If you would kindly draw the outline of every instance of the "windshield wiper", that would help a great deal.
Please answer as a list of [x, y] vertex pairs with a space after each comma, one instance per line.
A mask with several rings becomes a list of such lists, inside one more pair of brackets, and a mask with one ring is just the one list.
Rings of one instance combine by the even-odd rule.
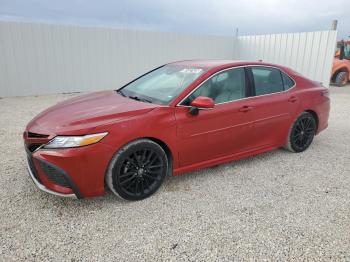
[[144, 98], [142, 98], [135, 96], [127, 96], [128, 98], [143, 102], [154, 103], [152, 101]]
[[137, 96], [128, 96], [125, 94], [124, 93], [122, 90], [117, 90], [117, 93], [125, 97], [129, 97], [128, 98], [143, 102], [153, 103], [151, 100], [143, 98], [141, 98]]

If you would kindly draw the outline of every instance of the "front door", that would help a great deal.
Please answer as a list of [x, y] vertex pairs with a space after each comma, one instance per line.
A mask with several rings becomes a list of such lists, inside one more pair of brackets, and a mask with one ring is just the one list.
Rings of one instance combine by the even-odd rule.
[[[186, 98], [175, 110], [175, 114], [177, 122], [177, 134], [179, 153], [180, 166], [182, 167], [194, 164], [243, 151], [249, 149], [252, 145], [249, 137], [253, 133], [252, 122], [253, 118], [250, 103], [250, 99], [245, 99], [247, 95], [247, 83], [244, 68], [234, 68], [222, 71], [214, 75], [206, 81]], [[207, 110], [200, 110], [198, 115], [190, 115], [188, 105], [198, 96], [204, 96], [212, 98], [215, 102], [215, 108]]]

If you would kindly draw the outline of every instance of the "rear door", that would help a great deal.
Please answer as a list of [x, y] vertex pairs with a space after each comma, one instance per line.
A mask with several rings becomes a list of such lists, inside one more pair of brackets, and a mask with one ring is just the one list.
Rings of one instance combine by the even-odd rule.
[[248, 68], [248, 70], [253, 82], [255, 93], [253, 98], [251, 98], [254, 109], [254, 127], [255, 131], [252, 139], [256, 147], [274, 146], [285, 142], [290, 127], [293, 122], [299, 106], [299, 99], [295, 93], [293, 88], [295, 84], [293, 80], [287, 75], [278, 69], [273, 67], [252, 66]]

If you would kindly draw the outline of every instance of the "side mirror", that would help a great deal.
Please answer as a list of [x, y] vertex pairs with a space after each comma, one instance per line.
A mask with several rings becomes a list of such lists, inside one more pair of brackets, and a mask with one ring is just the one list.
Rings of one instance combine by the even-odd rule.
[[191, 105], [190, 112], [192, 115], [197, 115], [200, 109], [213, 109], [215, 104], [213, 99], [208, 97], [200, 96], [191, 101], [190, 107]]

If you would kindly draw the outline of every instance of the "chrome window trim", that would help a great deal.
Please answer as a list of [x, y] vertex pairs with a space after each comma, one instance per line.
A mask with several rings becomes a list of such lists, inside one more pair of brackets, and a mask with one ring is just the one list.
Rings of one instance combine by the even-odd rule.
[[239, 66], [235, 66], [223, 69], [210, 76], [210, 77], [206, 79], [199, 85], [194, 89], [175, 106], [176, 107], [190, 107], [192, 106], [182, 105], [180, 104], [186, 99], [194, 92], [199, 88], [207, 81], [216, 75], [222, 72], [233, 69], [237, 68], [256, 67], [265, 67], [272, 68], [276, 69], [285, 74], [294, 82], [294, 85], [288, 89], [280, 92], [278, 92], [267, 94], [256, 96], [246, 97], [238, 99], [220, 103], [215, 104], [214, 106], [234, 102], [253, 98], [266, 96], [278, 94], [288, 92], [293, 89], [296, 85], [296, 81], [287, 73], [283, 70], [277, 67], [268, 65], [253, 65], [247, 64], [249, 65]]

